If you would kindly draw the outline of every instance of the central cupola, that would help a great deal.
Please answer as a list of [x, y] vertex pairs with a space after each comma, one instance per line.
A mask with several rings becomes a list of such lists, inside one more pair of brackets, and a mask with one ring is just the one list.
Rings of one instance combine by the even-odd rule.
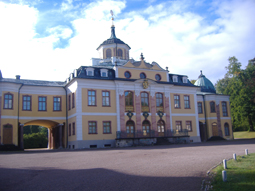
[[102, 59], [109, 59], [113, 57], [124, 60], [129, 60], [129, 51], [131, 48], [125, 43], [123, 41], [116, 37], [115, 32], [115, 27], [113, 21], [114, 21], [113, 14], [111, 11], [112, 15], [112, 19], [111, 34], [110, 38], [104, 41], [97, 49], [97, 50], [99, 53], [99, 58]]

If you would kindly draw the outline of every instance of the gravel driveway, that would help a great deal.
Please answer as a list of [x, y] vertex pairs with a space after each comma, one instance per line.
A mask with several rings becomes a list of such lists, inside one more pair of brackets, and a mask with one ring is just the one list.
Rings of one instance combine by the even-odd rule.
[[248, 140], [223, 141], [200, 143], [177, 145], [153, 146], [138, 147], [118, 149], [74, 150], [51, 150], [37, 151], [15, 152], [0, 152], [0, 190], [6, 190], [10, 191], [15, 190], [31, 190], [35, 191], [44, 190], [102, 190], [107, 191], [122, 190], [154, 190], [159, 191], [163, 190], [182, 191], [199, 191], [202, 179], [204, 178], [208, 169], [217, 164], [224, 159], [231, 158], [234, 152], [238, 155], [244, 155], [246, 148], [251, 153], [255, 153], [255, 138]]

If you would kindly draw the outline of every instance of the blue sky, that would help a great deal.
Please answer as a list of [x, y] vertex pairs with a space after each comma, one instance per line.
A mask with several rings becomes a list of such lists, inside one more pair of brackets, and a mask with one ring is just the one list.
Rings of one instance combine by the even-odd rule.
[[254, 20], [255, 0], [167, 0], [128, 0], [124, 1], [118, 0], [31, 0], [1, 0], [0, 5], [0, 53], [0, 68], [4, 78], [15, 78], [15, 75], [21, 75], [21, 79], [31, 79], [64, 81], [73, 70], [81, 66], [91, 65], [91, 57], [99, 57], [96, 49], [103, 41], [110, 37], [111, 16], [109, 10], [113, 10], [115, 17], [116, 36], [132, 47], [129, 55], [137, 61], [142, 51], [147, 62], [155, 61], [164, 68], [168, 67], [171, 73], [188, 75], [190, 79], [197, 79], [200, 69], [214, 83], [224, 76], [229, 57], [236, 56], [244, 68], [250, 59], [255, 58], [255, 24]]

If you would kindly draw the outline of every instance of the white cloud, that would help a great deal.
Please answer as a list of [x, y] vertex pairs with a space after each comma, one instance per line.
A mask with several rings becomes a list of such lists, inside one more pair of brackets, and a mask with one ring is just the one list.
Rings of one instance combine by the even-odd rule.
[[[102, 42], [110, 37], [111, 17], [109, 11], [113, 9], [115, 16], [116, 35], [131, 47], [130, 55], [138, 60], [142, 51], [147, 62], [157, 61], [164, 69], [168, 65], [170, 72], [188, 75], [190, 79], [196, 79], [201, 68], [204, 74], [214, 83], [224, 75], [225, 71], [224, 67], [228, 64], [227, 60], [229, 56], [236, 56], [245, 66], [247, 61], [255, 56], [254, 48], [255, 36], [255, 25], [253, 21], [253, 14], [255, 10], [255, 2], [250, 0], [236, 1], [215, 1], [210, 10], [210, 14], [216, 13], [219, 18], [214, 21], [209, 23], [204, 15], [189, 11], [187, 1], [177, 1], [146, 7], [137, 11], [123, 12], [126, 7], [125, 2], [119, 1], [98, 1], [85, 5], [74, 6], [71, 0], [63, 2], [59, 12], [64, 11], [63, 16], [71, 15], [71, 20], [72, 30], [69, 26], [61, 25], [51, 26], [48, 30], [49, 36], [42, 38], [37, 38], [35, 28], [38, 23], [38, 10], [33, 7], [0, 3], [0, 23], [2, 30], [0, 30], [0, 49], [3, 56], [0, 57], [0, 63], [6, 63], [0, 67], [4, 77], [13, 77], [17, 74], [21, 74], [21, 77], [33, 79], [60, 80], [64, 80], [72, 70], [83, 65], [91, 65], [91, 57], [98, 57], [96, 49]], [[60, 38], [68, 39], [68, 46], [64, 48], [53, 48], [54, 44], [60, 42]]]
[[49, 33], [55, 36], [56, 36], [56, 38], [60, 37], [64, 39], [69, 38], [73, 33], [73, 31], [68, 27], [63, 26], [59, 25], [59, 26], [54, 27], [47, 30]]

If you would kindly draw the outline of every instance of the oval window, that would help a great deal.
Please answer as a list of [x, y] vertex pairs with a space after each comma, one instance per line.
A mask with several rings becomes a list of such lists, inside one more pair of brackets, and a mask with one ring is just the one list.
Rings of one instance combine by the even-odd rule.
[[126, 71], [124, 74], [126, 78], [130, 78], [131, 76], [130, 72]]
[[161, 80], [161, 76], [158, 74], [156, 74], [155, 77], [156, 80], [159, 81]]
[[145, 79], [146, 77], [145, 73], [140, 73], [140, 77], [141, 79]]

